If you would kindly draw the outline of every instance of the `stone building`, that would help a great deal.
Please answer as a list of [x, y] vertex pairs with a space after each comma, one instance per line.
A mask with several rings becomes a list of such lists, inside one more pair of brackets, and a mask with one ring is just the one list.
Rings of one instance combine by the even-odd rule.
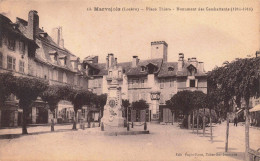
[[[0, 72], [11, 71], [16, 75], [19, 74], [24, 76], [41, 78], [42, 79], [48, 80], [49, 84], [56, 84], [73, 86], [75, 88], [88, 88], [88, 78], [86, 74], [82, 69], [80, 59], [77, 57], [64, 47], [64, 40], [62, 36], [62, 28], [60, 27], [53, 29], [53, 35], [52, 37], [42, 29], [39, 28], [39, 17], [37, 11], [30, 11], [28, 15], [28, 21], [24, 20], [20, 18], [16, 18], [16, 23], [12, 23], [7, 17], [1, 15], [1, 19], [6, 20], [1, 22], [4, 26], [8, 26], [11, 32], [16, 35], [13, 38], [9, 36], [4, 36], [9, 32], [6, 27], [0, 30], [0, 31], [4, 33], [1, 39], [0, 58]], [[38, 123], [46, 123], [50, 122], [51, 116], [55, 118], [56, 122], [69, 122], [73, 120], [73, 105], [67, 101], [60, 101], [54, 116], [52, 116], [46, 104], [39, 98], [34, 103], [31, 111], [28, 115], [28, 122], [33, 124]], [[22, 110], [18, 108], [17, 101], [13, 95], [14, 111], [22, 112]], [[4, 117], [10, 117], [5, 114], [2, 114], [2, 120], [7, 120], [3, 122], [13, 122]], [[14, 119], [19, 121], [20, 117], [15, 115]], [[85, 113], [86, 107], [82, 110], [85, 118]], [[17, 126], [18, 124], [9, 124], [9, 126]]]
[[207, 92], [207, 84], [206, 73], [204, 69], [204, 63], [197, 60], [196, 57], [188, 58], [188, 60], [184, 59], [184, 53], [179, 53], [177, 62], [167, 62], [168, 53], [167, 49], [169, 45], [164, 41], [158, 41], [154, 42], [151, 42], [151, 59], [145, 60], [139, 60], [138, 56], [133, 56], [132, 61], [128, 62], [118, 63], [118, 61], [113, 54], [107, 54], [106, 63], [98, 63], [98, 56], [88, 56], [83, 61], [83, 68], [87, 71], [87, 75], [90, 77], [88, 89], [98, 94], [107, 93], [107, 92], [110, 76], [108, 69], [114, 66], [122, 66], [122, 73], [118, 73], [122, 76], [121, 87], [122, 85], [122, 98], [127, 99], [131, 102], [137, 101], [143, 99], [149, 104], [149, 121], [160, 122], [171, 122], [172, 118], [172, 115], [169, 109], [165, 108], [165, 102], [170, 99], [173, 95], [182, 90], [199, 90], [205, 93]]

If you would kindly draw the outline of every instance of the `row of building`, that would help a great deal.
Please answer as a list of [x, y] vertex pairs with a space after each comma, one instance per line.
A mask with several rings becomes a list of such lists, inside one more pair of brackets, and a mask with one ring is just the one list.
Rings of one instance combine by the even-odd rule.
[[[177, 61], [173, 62], [168, 62], [168, 44], [164, 41], [159, 41], [151, 42], [151, 59], [144, 60], [140, 60], [137, 55], [133, 56], [131, 61], [127, 62], [119, 62], [115, 55], [111, 53], [107, 55], [105, 63], [99, 63], [99, 56], [88, 56], [82, 60], [64, 47], [64, 41], [61, 27], [54, 28], [51, 36], [39, 27], [39, 17], [37, 11], [30, 11], [28, 17], [27, 21], [17, 17], [15, 24], [8, 18], [0, 14], [0, 72], [11, 72], [16, 76], [37, 77], [49, 81], [49, 84], [58, 84], [69, 85], [79, 89], [87, 89], [98, 95], [108, 93], [108, 88], [112, 80], [114, 73], [113, 68], [117, 68], [116, 72], [122, 91], [122, 99], [127, 99], [131, 102], [140, 100], [144, 100], [149, 104], [148, 117], [148, 121], [165, 122], [171, 122], [173, 118], [170, 110], [166, 108], [165, 103], [175, 94], [179, 91], [186, 90], [199, 90], [207, 94], [207, 80], [203, 62], [199, 61], [196, 57], [185, 59], [184, 54], [179, 52]], [[48, 105], [39, 98], [33, 105], [31, 112], [27, 115], [28, 122], [34, 124], [41, 124], [50, 123], [51, 118], [54, 117], [57, 122], [72, 122], [74, 114], [73, 109], [73, 105], [67, 101], [60, 101], [54, 116], [48, 111]], [[0, 127], [21, 125], [22, 117], [22, 110], [18, 106], [18, 101], [15, 96], [11, 95], [5, 103], [4, 107], [0, 107]], [[90, 120], [98, 121], [100, 114], [99, 110], [92, 107], [84, 107], [78, 112], [79, 118], [85, 121]]]
[[[89, 56], [81, 60], [64, 47], [64, 41], [61, 27], [54, 28], [51, 36], [39, 27], [39, 17], [37, 11], [30, 11], [28, 15], [28, 21], [17, 17], [15, 23], [3, 15], [0, 15], [1, 22], [0, 47], [0, 72], [11, 72], [17, 76], [35, 77], [48, 80], [50, 84], [66, 84], [78, 88], [85, 88], [99, 95], [108, 92], [109, 81], [111, 80], [112, 72], [108, 70], [118, 65], [121, 69], [119, 74], [122, 79], [121, 83], [122, 89], [122, 98], [127, 99], [131, 102], [136, 101], [141, 99], [146, 100], [149, 105], [152, 106], [151, 101], [152, 97], [151, 92], [155, 91], [159, 91], [159, 95], [156, 111], [149, 113], [150, 118], [156, 118], [161, 121], [171, 121], [171, 115], [169, 110], [164, 108], [166, 100], [170, 99], [174, 94], [181, 90], [200, 90], [207, 93], [207, 85], [206, 74], [204, 70], [204, 63], [199, 61], [194, 57], [187, 60], [184, 59], [184, 54], [180, 53], [177, 62], [168, 62], [168, 44], [163, 41], [151, 42], [151, 59], [145, 60], [140, 60], [137, 56], [133, 56], [132, 61], [128, 62], [119, 63], [114, 54], [110, 53], [106, 59], [106, 63], [98, 63], [98, 56]], [[5, 103], [5, 107], [0, 107], [0, 126], [17, 126], [21, 124], [22, 109], [18, 108], [18, 100], [12, 95]], [[28, 116], [28, 123], [48, 123], [52, 117], [47, 107], [46, 103], [39, 98], [34, 104], [31, 111]], [[57, 122], [70, 122], [73, 118], [73, 107], [71, 103], [66, 101], [61, 101], [58, 106], [54, 117]], [[93, 120], [98, 120], [99, 116], [99, 111], [89, 107], [84, 107], [82, 111], [79, 113], [80, 117], [86, 120], [88, 116]]]
[[[0, 14], [0, 72], [12, 72], [15, 76], [34, 77], [46, 80], [51, 84], [60, 84], [73, 86], [75, 88], [88, 88], [88, 77], [84, 71], [80, 59], [64, 47], [64, 41], [62, 35], [62, 28], [60, 27], [53, 29], [53, 35], [52, 37], [42, 29], [39, 28], [39, 17], [37, 11], [30, 11], [28, 15], [28, 19], [27, 21], [17, 17], [15, 23], [5, 16]], [[14, 95], [11, 95], [5, 103], [4, 107], [0, 107], [0, 127], [11, 126], [17, 126], [21, 125], [22, 117], [22, 110], [18, 106], [18, 101]], [[40, 98], [34, 102], [31, 112], [27, 115], [28, 122], [34, 124], [38, 123], [41, 124], [50, 122], [52, 116], [45, 102], [43, 102]], [[74, 113], [72, 103], [65, 101], [60, 101], [54, 117], [56, 121], [64, 122], [68, 122], [72, 121]]]

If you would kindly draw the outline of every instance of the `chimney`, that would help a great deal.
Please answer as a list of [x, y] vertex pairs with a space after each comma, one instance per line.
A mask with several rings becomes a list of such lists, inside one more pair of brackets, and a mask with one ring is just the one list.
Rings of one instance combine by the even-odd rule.
[[57, 45], [61, 48], [63, 49], [64, 47], [64, 40], [62, 34], [62, 27], [56, 27], [58, 28], [53, 28], [52, 31], [52, 38]]
[[198, 62], [196, 58], [197, 57], [192, 57], [190, 60], [190, 62], [193, 66], [197, 68], [198, 64]]
[[62, 27], [59, 27], [59, 39], [58, 44], [60, 48], [64, 49], [64, 41], [62, 31]]
[[106, 60], [106, 69], [110, 68], [109, 67], [109, 59], [107, 55]]
[[198, 70], [201, 72], [202, 72], [206, 71], [204, 69], [204, 62], [199, 62], [198, 66]]
[[39, 30], [39, 17], [37, 11], [33, 10], [31, 10], [28, 15], [28, 19], [27, 34], [28, 38], [34, 40], [36, 39], [36, 36], [38, 36]]
[[109, 68], [113, 67], [114, 63], [114, 55], [115, 54], [112, 53], [108, 54], [108, 68]]
[[117, 67], [117, 58], [115, 58], [114, 66]]
[[132, 67], [137, 67], [137, 66], [139, 62], [138, 56], [133, 56], [132, 63]]
[[178, 66], [178, 71], [182, 71], [184, 64], [184, 54], [183, 53], [179, 53]]

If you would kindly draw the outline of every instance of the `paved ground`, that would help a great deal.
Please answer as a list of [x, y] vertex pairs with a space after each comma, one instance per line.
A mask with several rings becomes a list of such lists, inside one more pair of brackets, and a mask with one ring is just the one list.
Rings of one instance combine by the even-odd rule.
[[[72, 131], [71, 129], [72, 125], [64, 125], [55, 127], [56, 132], [50, 132], [50, 127], [46, 126], [32, 127], [28, 128], [29, 135], [20, 135], [22, 129], [0, 129], [0, 160], [85, 160], [183, 160], [185, 161], [190, 160], [195, 161], [204, 160], [208, 161], [215, 160], [217, 161], [222, 160], [230, 161], [235, 160], [243, 160], [244, 152], [244, 126], [235, 127], [230, 123], [230, 130], [229, 153], [224, 153], [225, 137], [225, 123], [217, 125], [213, 128], [214, 137], [214, 141], [210, 143], [209, 130], [207, 128], [207, 133], [205, 137], [202, 137], [201, 130], [199, 135], [195, 134], [190, 130], [181, 129], [176, 125], [152, 125], [148, 124], [148, 129], [152, 134], [115, 136], [97, 136], [89, 135], [88, 131], [100, 130], [99, 128], [95, 128], [83, 130]], [[260, 148], [260, 130], [250, 128], [250, 146], [255, 149]]]

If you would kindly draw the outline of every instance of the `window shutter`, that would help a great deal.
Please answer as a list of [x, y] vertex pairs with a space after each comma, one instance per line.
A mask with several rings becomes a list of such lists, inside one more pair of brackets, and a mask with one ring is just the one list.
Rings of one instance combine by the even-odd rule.
[[198, 79], [195, 79], [195, 87], [198, 87]]
[[186, 87], [189, 87], [190, 85], [190, 80], [188, 78], [186, 81]]

